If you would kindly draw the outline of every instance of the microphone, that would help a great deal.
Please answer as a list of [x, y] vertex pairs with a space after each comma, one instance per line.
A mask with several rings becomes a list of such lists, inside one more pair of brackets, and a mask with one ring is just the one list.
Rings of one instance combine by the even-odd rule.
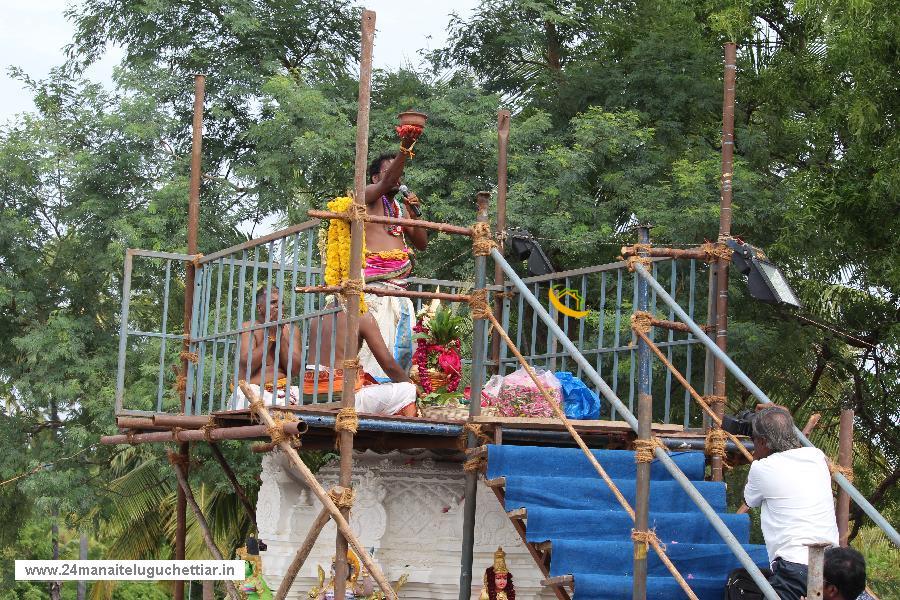
[[[421, 211], [417, 205], [409, 202], [409, 208], [416, 218], [421, 217]], [[410, 198], [411, 193], [408, 187], [404, 184], [399, 187], [399, 191], [401, 195], [405, 198]]]

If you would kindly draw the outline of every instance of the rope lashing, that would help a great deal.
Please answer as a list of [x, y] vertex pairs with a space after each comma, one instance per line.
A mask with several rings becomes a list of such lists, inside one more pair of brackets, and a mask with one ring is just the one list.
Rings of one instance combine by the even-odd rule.
[[649, 333], [652, 327], [653, 317], [651, 313], [644, 311], [635, 311], [631, 317], [631, 324], [632, 328], [639, 332], [645, 333]]
[[652, 437], [646, 440], [635, 439], [633, 443], [635, 450], [635, 459], [636, 463], [649, 463], [653, 461], [655, 448], [660, 448], [667, 450], [666, 446], [656, 437]]
[[718, 427], [711, 427], [707, 433], [705, 441], [705, 454], [708, 456], [716, 456], [724, 458], [726, 455], [726, 436], [725, 431]]
[[353, 369], [357, 369], [361, 368], [361, 363], [358, 358], [354, 358], [350, 359], [343, 359], [342, 366], [344, 370]]
[[347, 430], [353, 434], [357, 434], [359, 422], [358, 416], [354, 407], [341, 408], [336, 416], [335, 427], [335, 431], [339, 433]]
[[364, 286], [364, 281], [361, 279], [347, 279], [341, 282], [341, 294], [344, 296], [361, 296]]
[[647, 269], [651, 269], [651, 261], [649, 256], [640, 256], [644, 253], [649, 253], [651, 246], [650, 244], [635, 243], [634, 245], [621, 247], [621, 251], [629, 271], [633, 272], [635, 268], [635, 264], [641, 264]]
[[711, 243], [707, 242], [700, 246], [700, 250], [704, 252], [707, 257], [707, 260], [712, 261], [722, 260], [725, 261], [730, 261], [734, 251], [723, 243]]
[[487, 462], [486, 457], [480, 456], [467, 460], [463, 465], [463, 470], [467, 473], [475, 473], [484, 472], [487, 466]]
[[493, 248], [498, 247], [493, 238], [489, 223], [483, 222], [476, 222], [472, 227], [472, 243], [474, 256], [488, 256]]
[[211, 430], [215, 428], [216, 424], [214, 418], [210, 416], [206, 424], [201, 427], [205, 441], [208, 443], [214, 443], [214, 441], [211, 437]]
[[338, 508], [343, 509], [351, 509], [355, 499], [355, 490], [346, 486], [340, 492], [336, 489], [330, 490], [328, 494], [331, 499]]
[[183, 360], [188, 361], [194, 364], [199, 364], [199, 356], [197, 352], [182, 351], [179, 356]]
[[488, 315], [492, 314], [491, 309], [487, 301], [487, 290], [483, 289], [475, 289], [471, 294], [469, 301], [471, 309], [472, 318], [476, 320], [488, 319]]
[[199, 267], [199, 264], [201, 260], [204, 256], [205, 255], [201, 253], [197, 253], [191, 260], [192, 265], [196, 268]]
[[125, 434], [126, 439], [127, 443], [131, 445], [135, 445], [136, 443], [134, 439], [135, 433], [132, 431], [127, 431]]
[[631, 538], [634, 542], [643, 543], [648, 546], [653, 545], [657, 545], [664, 550], [666, 546], [659, 539], [654, 530], [648, 530], [644, 531], [632, 529], [631, 534]]
[[355, 202], [351, 202], [347, 208], [342, 214], [347, 220], [352, 222], [355, 221], [362, 222], [366, 220], [367, 212], [365, 205], [359, 204]]
[[724, 408], [727, 398], [726, 396], [720, 395], [707, 395], [703, 397], [704, 401], [717, 413]]
[[183, 469], [187, 468], [189, 464], [189, 458], [179, 453], [168, 451], [167, 454], [169, 462], [174, 466], [179, 467]]
[[474, 423], [466, 423], [457, 439], [457, 446], [460, 451], [464, 451], [468, 446], [468, 433], [472, 433], [475, 437], [477, 441], [477, 445], [483, 445], [488, 444], [492, 441], [490, 437], [483, 429], [482, 425]]
[[176, 391], [181, 392], [186, 392], [186, 385], [187, 379], [186, 375], [182, 374], [178, 374], [176, 378], [175, 387]]
[[854, 479], [854, 473], [852, 467], [844, 467], [828, 459], [827, 460], [829, 471], [832, 476], [838, 473], [842, 475], [852, 483]]

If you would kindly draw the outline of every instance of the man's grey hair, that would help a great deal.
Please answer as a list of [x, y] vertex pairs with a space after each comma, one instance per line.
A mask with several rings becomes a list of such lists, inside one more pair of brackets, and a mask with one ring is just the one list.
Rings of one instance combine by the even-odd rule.
[[773, 406], [769, 406], [758, 411], [753, 420], [752, 429], [753, 437], [764, 441], [772, 452], [779, 452], [802, 447], [795, 434], [793, 420], [789, 412], [782, 408]]

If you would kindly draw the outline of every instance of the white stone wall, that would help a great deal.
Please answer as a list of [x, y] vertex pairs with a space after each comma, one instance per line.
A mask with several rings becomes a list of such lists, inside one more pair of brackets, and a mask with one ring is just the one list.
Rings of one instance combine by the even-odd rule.
[[[410, 578], [400, 595], [405, 600], [458, 600], [465, 477], [459, 462], [446, 461], [428, 451], [410, 451], [378, 454], [355, 452], [354, 482], [356, 498], [349, 522], [391, 582], [406, 573]], [[274, 592], [293, 556], [322, 507], [281, 454], [274, 451], [263, 458], [262, 481], [257, 507], [259, 535], [269, 548], [262, 554], [265, 577]], [[515, 579], [517, 598], [523, 600], [553, 599], [553, 594], [540, 586], [541, 575], [492, 491], [480, 482], [477, 499], [473, 598], [478, 599], [484, 569], [492, 564], [493, 552], [501, 545], [507, 553], [507, 563]], [[317, 564], [328, 572], [335, 549], [335, 526], [331, 521], [324, 529], [288, 595], [289, 599], [306, 599], [306, 592], [317, 583]], [[338, 482], [337, 463], [325, 467], [316, 475], [327, 490]]]

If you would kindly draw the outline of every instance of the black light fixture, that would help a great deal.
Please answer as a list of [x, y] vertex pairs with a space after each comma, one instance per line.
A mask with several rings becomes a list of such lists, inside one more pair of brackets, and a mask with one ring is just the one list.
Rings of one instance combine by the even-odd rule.
[[781, 270], [769, 260], [763, 251], [749, 244], [738, 238], [731, 238], [726, 243], [733, 251], [732, 262], [737, 270], [746, 277], [750, 294], [753, 298], [772, 304], [791, 306], [797, 308], [801, 308], [801, 303], [792, 290]]
[[528, 231], [520, 228], [511, 228], [507, 230], [507, 239], [510, 241], [507, 247], [519, 261], [527, 261], [528, 271], [530, 276], [544, 275], [555, 272], [555, 268], [540, 246], [540, 245]]

